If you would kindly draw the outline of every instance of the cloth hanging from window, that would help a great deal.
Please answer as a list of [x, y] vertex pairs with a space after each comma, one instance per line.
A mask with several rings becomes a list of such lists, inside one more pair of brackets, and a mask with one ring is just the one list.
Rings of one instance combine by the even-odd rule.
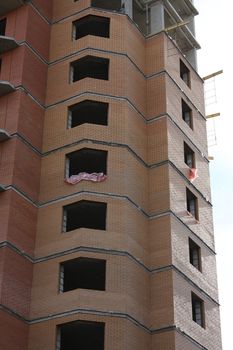
[[95, 182], [101, 182], [107, 179], [107, 175], [106, 175], [103, 173], [90, 173], [82, 172], [76, 175], [73, 175], [68, 178], [65, 179], [65, 182], [69, 184], [76, 184], [83, 180], [85, 180]]
[[189, 169], [189, 179], [192, 183], [198, 176], [197, 173], [197, 169], [196, 168], [193, 168]]

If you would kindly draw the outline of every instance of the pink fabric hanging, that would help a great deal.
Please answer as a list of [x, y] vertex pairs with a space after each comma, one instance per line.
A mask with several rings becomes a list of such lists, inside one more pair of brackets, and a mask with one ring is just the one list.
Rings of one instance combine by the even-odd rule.
[[76, 175], [72, 175], [71, 177], [65, 179], [65, 182], [69, 184], [76, 184], [83, 180], [85, 180], [95, 182], [101, 182], [107, 179], [107, 175], [106, 175], [103, 173], [92, 173], [90, 174], [88, 173], [83, 172]]
[[196, 168], [193, 168], [189, 169], [189, 179], [192, 183], [198, 176], [197, 173], [197, 169]]

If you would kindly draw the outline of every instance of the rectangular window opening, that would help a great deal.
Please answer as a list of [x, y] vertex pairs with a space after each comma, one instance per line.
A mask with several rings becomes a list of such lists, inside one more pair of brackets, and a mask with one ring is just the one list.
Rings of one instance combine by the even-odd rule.
[[5, 17], [4, 19], [0, 20], [0, 36], [5, 36], [6, 28], [6, 23], [7, 21]]
[[91, 2], [91, 6], [94, 7], [103, 9], [108, 10], [120, 12], [122, 9], [122, 1], [120, 0], [110, 0], [112, 1], [106, 0], [92, 0]]
[[189, 237], [189, 255], [190, 263], [196, 268], [200, 271], [201, 271], [201, 250], [199, 246], [192, 240]]
[[205, 328], [204, 311], [204, 304], [203, 300], [198, 297], [198, 296], [193, 293], [192, 294], [191, 296], [192, 300], [192, 317], [194, 322], [195, 322], [202, 327]]
[[85, 100], [81, 102], [71, 106], [68, 109], [68, 128], [73, 128], [77, 126], [81, 125], [85, 123], [101, 125], [107, 125], [108, 123], [108, 109], [109, 105], [110, 104], [101, 102], [90, 100]]
[[108, 80], [109, 76], [109, 59], [93, 56], [88, 55], [78, 60], [71, 63], [70, 68], [70, 80], [71, 82], [75, 82], [85, 78], [91, 78], [104, 80]]
[[95, 173], [102, 173], [107, 174], [107, 151], [92, 149], [87, 148], [83, 148], [83, 149], [67, 154], [66, 157], [67, 161], [66, 162], [66, 176], [71, 177], [69, 176], [76, 175], [83, 172], [88, 174]]
[[195, 154], [193, 150], [184, 142], [184, 161], [186, 164], [187, 165], [191, 168], [195, 168]]
[[98, 322], [78, 320], [79, 321], [75, 321], [58, 325], [57, 328], [57, 343], [56, 350], [69, 350], [73, 349], [86, 350], [104, 350], [104, 342], [105, 324], [102, 322]]
[[181, 78], [185, 83], [189, 88], [190, 86], [190, 71], [187, 66], [186, 66], [182, 60], [180, 60], [180, 76]]
[[186, 196], [187, 206], [187, 210], [197, 221], [198, 219], [198, 207], [197, 198], [190, 190], [186, 188]]
[[70, 204], [63, 207], [63, 232], [67, 232], [81, 228], [86, 228], [100, 230], [106, 230], [106, 221], [107, 207], [107, 203], [102, 202], [90, 201], [86, 200], [82, 200], [75, 203]]
[[73, 22], [73, 40], [77, 40], [88, 35], [90, 35], [102, 37], [109, 38], [110, 33], [110, 18], [98, 16], [90, 15], [89, 15]]
[[192, 129], [193, 129], [192, 111], [191, 109], [183, 99], [182, 100], [182, 117], [186, 124]]
[[105, 289], [106, 262], [105, 260], [89, 258], [83, 257], [78, 258], [70, 260], [64, 262], [60, 264], [60, 292], [65, 292], [77, 289], [86, 289], [104, 291]]

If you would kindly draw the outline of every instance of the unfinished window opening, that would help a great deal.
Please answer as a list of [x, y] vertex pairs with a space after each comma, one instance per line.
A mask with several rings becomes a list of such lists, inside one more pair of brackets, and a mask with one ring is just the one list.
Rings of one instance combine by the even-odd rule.
[[187, 210], [197, 221], [198, 219], [198, 207], [197, 198], [187, 187], [186, 190], [186, 196], [187, 206]]
[[82, 124], [87, 123], [101, 125], [107, 125], [108, 123], [108, 108], [109, 104], [107, 103], [100, 102], [91, 100], [85, 100], [81, 102], [76, 104], [69, 107], [68, 112], [68, 128], [73, 128]]
[[200, 271], [201, 271], [201, 250], [199, 246], [192, 240], [189, 237], [189, 254], [190, 262], [194, 267]]
[[183, 99], [182, 100], [182, 118], [188, 126], [192, 129], [193, 129], [192, 111], [191, 109]]
[[0, 36], [5, 36], [6, 28], [6, 21], [7, 21], [5, 17], [4, 19], [0, 20]]
[[96, 173], [100, 173], [107, 174], [107, 151], [92, 149], [87, 148], [83, 148], [83, 149], [70, 153], [66, 155], [66, 177], [69, 177], [73, 175], [76, 175], [80, 173], [89, 173], [87, 174]]
[[110, 24], [110, 18], [98, 16], [90, 15], [88, 15], [78, 20], [73, 22], [73, 40], [77, 40], [88, 35], [90, 35], [102, 37], [109, 38]]
[[184, 160], [186, 164], [187, 165], [191, 168], [195, 168], [195, 154], [193, 150], [184, 142]]
[[194, 322], [195, 322], [202, 327], [205, 328], [204, 311], [204, 304], [203, 300], [198, 297], [198, 296], [193, 293], [191, 294], [192, 304], [192, 317]]
[[71, 82], [75, 82], [88, 77], [91, 78], [104, 80], [108, 80], [109, 70], [109, 59], [98, 57], [88, 55], [78, 60], [71, 63], [70, 68], [70, 75], [71, 73], [70, 80]]
[[122, 9], [122, 1], [120, 0], [110, 0], [112, 1], [106, 0], [92, 0], [91, 2], [91, 6], [94, 7], [103, 9], [107, 10], [116, 11], [120, 12]]
[[76, 289], [86, 289], [104, 291], [105, 289], [106, 260], [81, 257], [79, 258], [70, 260], [64, 262], [60, 264], [60, 292], [65, 292], [70, 291]]
[[79, 321], [75, 321], [58, 325], [57, 328], [57, 341], [56, 350], [69, 350], [73, 349], [86, 350], [104, 350], [104, 342], [105, 324], [102, 322], [98, 322], [78, 320]]
[[106, 230], [106, 223], [107, 203], [92, 201], [83, 200], [63, 207], [63, 232], [67, 232], [81, 228], [86, 228], [100, 230]]
[[187, 66], [186, 66], [182, 60], [180, 60], [180, 76], [181, 78], [185, 83], [189, 88], [190, 86], [190, 71]]

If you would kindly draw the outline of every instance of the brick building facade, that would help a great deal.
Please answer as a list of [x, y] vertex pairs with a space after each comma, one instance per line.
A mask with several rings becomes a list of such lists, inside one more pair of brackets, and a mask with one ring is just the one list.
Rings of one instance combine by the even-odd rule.
[[[221, 350], [221, 342], [209, 173], [203, 83], [196, 70], [196, 50], [200, 46], [195, 40], [193, 18], [198, 13], [191, 0], [158, 1], [54, 0], [0, 0], [0, 155], [0, 330], [0, 349], [5, 350], [161, 350]], [[69, 184], [65, 179], [81, 174], [101, 173], [106, 176], [99, 182], [83, 180], [75, 184]]]

